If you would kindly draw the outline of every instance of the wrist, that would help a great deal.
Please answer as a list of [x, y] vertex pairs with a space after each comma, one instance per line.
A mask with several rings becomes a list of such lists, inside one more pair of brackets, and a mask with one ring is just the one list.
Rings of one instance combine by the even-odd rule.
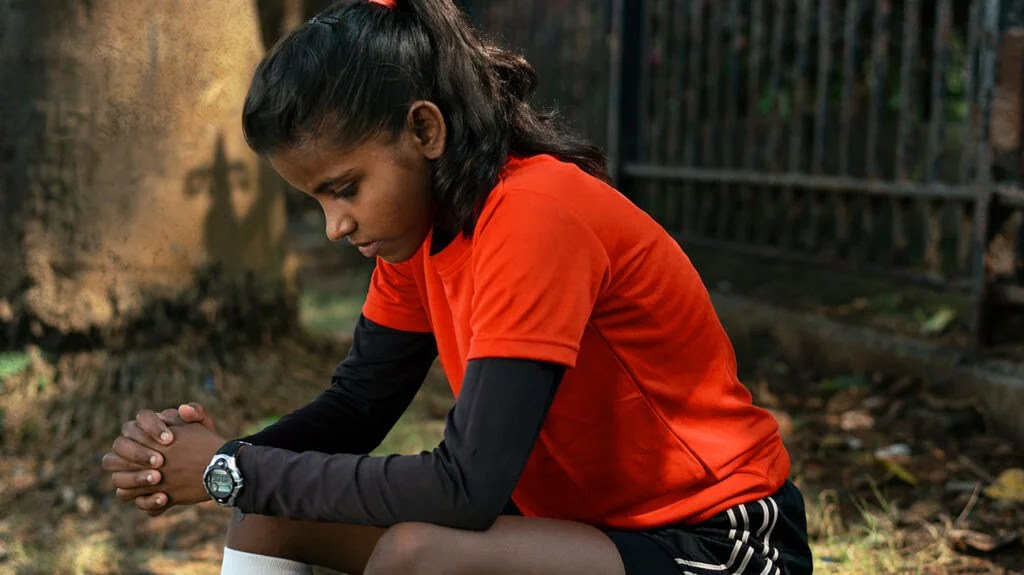
[[213, 456], [203, 475], [203, 484], [209, 496], [218, 503], [227, 507], [233, 507], [244, 486], [244, 480], [237, 463], [237, 457], [239, 450], [243, 447], [251, 444], [238, 440], [232, 440], [225, 443]]

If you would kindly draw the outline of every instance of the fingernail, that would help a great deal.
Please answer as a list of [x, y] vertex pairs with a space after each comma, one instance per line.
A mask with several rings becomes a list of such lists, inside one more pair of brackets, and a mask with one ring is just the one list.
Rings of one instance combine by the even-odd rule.
[[164, 505], [164, 499], [161, 497], [156, 497], [154, 500], [157, 505], [160, 506]]
[[155, 483], [155, 479], [153, 474], [147, 474], [146, 478], [147, 482], [151, 484]]
[[165, 431], [160, 434], [160, 440], [165, 443], [170, 442], [172, 438], [172, 436], [170, 432]]
[[156, 455], [152, 455], [149, 459], [149, 463], [153, 466], [155, 467], [158, 463], [158, 459]]

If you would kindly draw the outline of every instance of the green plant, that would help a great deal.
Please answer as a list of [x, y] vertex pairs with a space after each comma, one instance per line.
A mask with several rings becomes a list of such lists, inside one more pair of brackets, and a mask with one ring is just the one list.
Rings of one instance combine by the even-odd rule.
[[28, 353], [21, 352], [5, 352], [0, 354], [0, 380], [20, 374], [28, 368], [31, 364], [31, 359]]

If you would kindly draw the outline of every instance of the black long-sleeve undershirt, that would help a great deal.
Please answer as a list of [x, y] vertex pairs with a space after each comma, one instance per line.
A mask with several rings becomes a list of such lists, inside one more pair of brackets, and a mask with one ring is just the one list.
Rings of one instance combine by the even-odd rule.
[[565, 368], [561, 366], [532, 360], [487, 358], [469, 361], [458, 401], [448, 414], [443, 441], [435, 450], [416, 455], [373, 457], [364, 454], [378, 444], [410, 402], [437, 352], [432, 336], [393, 330], [360, 318], [352, 351], [339, 367], [331, 388], [307, 406], [247, 439], [255, 445], [240, 449], [238, 459], [245, 485], [236, 504], [241, 511], [301, 519], [384, 526], [406, 521], [421, 521], [465, 529], [486, 529], [504, 508], [536, 440]]
[[391, 329], [360, 316], [356, 324], [352, 345], [346, 358], [338, 365], [332, 378], [332, 385], [309, 404], [284, 417], [274, 424], [259, 432], [243, 439], [253, 444], [298, 451], [315, 451], [329, 454], [346, 453], [369, 453], [381, 443], [415, 396], [438, 353], [432, 333], [407, 332]]

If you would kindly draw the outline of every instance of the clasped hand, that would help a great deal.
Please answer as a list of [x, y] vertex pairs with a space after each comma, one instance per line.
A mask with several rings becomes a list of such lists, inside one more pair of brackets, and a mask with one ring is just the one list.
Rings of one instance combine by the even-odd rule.
[[119, 437], [113, 442], [112, 450], [102, 457], [102, 468], [110, 473], [119, 499], [132, 502], [153, 517], [159, 515], [174, 505], [198, 503], [210, 499], [202, 483], [202, 476], [213, 455], [227, 441], [215, 432], [213, 422], [200, 404], [191, 403], [157, 413], [151, 410], [140, 410], [135, 419], [124, 423]]

